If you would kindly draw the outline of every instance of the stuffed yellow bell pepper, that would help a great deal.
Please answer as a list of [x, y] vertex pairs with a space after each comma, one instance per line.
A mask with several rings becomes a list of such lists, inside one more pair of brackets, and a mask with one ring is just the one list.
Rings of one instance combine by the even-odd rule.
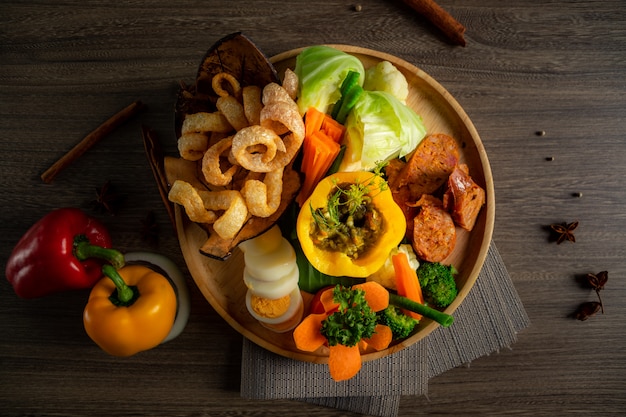
[[84, 311], [83, 319], [85, 329], [90, 338], [106, 352], [115, 356], [130, 356], [139, 352], [150, 349], [160, 344], [168, 335], [174, 323], [177, 309], [177, 299], [175, 291], [167, 278], [147, 267], [140, 265], [130, 265], [117, 270], [110, 265], [105, 265], [102, 269], [105, 276], [93, 288]]
[[309, 198], [303, 205], [298, 217], [296, 227], [299, 241], [305, 255], [313, 267], [325, 274], [335, 276], [366, 277], [379, 269], [384, 263], [392, 249], [398, 246], [406, 232], [406, 220], [401, 210], [395, 202], [385, 180], [379, 174], [362, 171], [337, 173], [322, 179]]

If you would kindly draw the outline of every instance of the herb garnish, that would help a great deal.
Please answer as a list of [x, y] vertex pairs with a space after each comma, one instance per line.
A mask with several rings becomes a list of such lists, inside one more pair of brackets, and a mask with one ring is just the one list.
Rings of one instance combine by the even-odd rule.
[[350, 347], [356, 345], [362, 338], [369, 338], [373, 335], [377, 321], [377, 317], [375, 313], [368, 304], [365, 298], [365, 292], [361, 289], [354, 289], [337, 285], [333, 290], [333, 300], [338, 304], [337, 311], [331, 314], [322, 322], [321, 333], [325, 336], [330, 347], [339, 344]]
[[378, 164], [374, 171], [374, 176], [367, 181], [350, 184], [336, 184], [333, 193], [329, 195], [327, 207], [323, 208], [314, 209], [310, 206], [314, 220], [318, 226], [328, 229], [336, 229], [340, 224], [345, 223], [347, 218], [353, 217], [363, 210], [371, 201], [374, 196], [370, 195], [378, 186], [378, 192], [383, 191], [388, 188], [386, 181], [382, 181], [376, 184], [375, 177], [382, 177], [382, 170], [385, 164]]

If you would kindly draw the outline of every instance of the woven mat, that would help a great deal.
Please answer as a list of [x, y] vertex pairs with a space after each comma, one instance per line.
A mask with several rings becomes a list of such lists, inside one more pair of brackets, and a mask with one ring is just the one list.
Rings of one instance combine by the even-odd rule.
[[389, 356], [373, 361], [365, 362], [359, 374], [350, 380], [337, 383], [331, 379], [326, 365], [292, 360], [270, 352], [245, 339], [243, 345], [241, 376], [241, 397], [249, 399], [292, 399], [363, 414], [385, 417], [397, 417], [401, 395], [426, 395], [428, 391], [428, 380], [448, 370], [509, 346], [516, 341], [517, 333], [528, 326], [530, 322], [496, 247], [492, 242], [483, 267], [476, 283], [464, 301], [454, 313], [455, 323], [449, 328], [438, 328], [422, 341]]

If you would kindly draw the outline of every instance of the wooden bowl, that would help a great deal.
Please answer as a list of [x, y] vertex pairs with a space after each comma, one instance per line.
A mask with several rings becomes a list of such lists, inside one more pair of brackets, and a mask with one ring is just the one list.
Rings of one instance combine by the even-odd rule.
[[[457, 278], [459, 293], [456, 299], [444, 312], [451, 314], [461, 304], [475, 283], [486, 257], [494, 226], [495, 208], [493, 181], [487, 155], [476, 130], [466, 113], [451, 95], [428, 74], [406, 61], [387, 54], [363, 48], [343, 45], [330, 45], [358, 57], [367, 68], [383, 60], [390, 61], [406, 76], [409, 86], [409, 96], [407, 102], [423, 119], [429, 133], [444, 133], [458, 140], [462, 162], [468, 165], [473, 179], [486, 190], [486, 204], [481, 211], [474, 228], [470, 233], [457, 227], [457, 242], [454, 252], [443, 262], [453, 264], [459, 271]], [[291, 332], [275, 333], [260, 325], [248, 312], [245, 305], [246, 287], [242, 279], [243, 255], [239, 249], [235, 249], [231, 257], [225, 261], [213, 259], [203, 255], [198, 250], [207, 238], [206, 232], [197, 225], [189, 221], [181, 209], [176, 207], [176, 220], [181, 249], [190, 272], [196, 284], [214, 309], [235, 329], [253, 342], [273, 352], [286, 357], [309, 362], [326, 363], [328, 359], [327, 349], [322, 348], [313, 353], [299, 351], [295, 346]], [[383, 357], [413, 344], [427, 336], [439, 325], [428, 319], [423, 319], [412, 336], [382, 351], [364, 354], [361, 360], [366, 361]], [[294, 68], [296, 56], [303, 48], [280, 53], [270, 59], [280, 75], [287, 68]], [[306, 303], [313, 295], [302, 293]]]

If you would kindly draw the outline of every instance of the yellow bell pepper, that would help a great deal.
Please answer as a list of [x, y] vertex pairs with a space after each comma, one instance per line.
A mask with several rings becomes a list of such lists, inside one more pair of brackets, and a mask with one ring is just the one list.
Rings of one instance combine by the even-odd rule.
[[167, 278], [147, 267], [140, 265], [128, 265], [118, 270], [106, 264], [103, 268], [104, 277], [93, 287], [83, 314], [84, 327], [90, 338], [107, 353], [116, 356], [130, 356], [157, 346], [166, 338], [174, 323], [177, 309], [177, 299], [175, 291]]
[[[309, 198], [303, 205], [298, 217], [296, 225], [297, 233], [303, 252], [313, 267], [325, 274], [334, 276], [367, 277], [382, 267], [390, 252], [393, 248], [397, 247], [404, 237], [406, 229], [406, 220], [401, 210], [393, 199], [392, 195], [383, 178], [370, 172], [359, 171], [355, 172], [340, 172], [324, 178], [317, 186]], [[375, 241], [360, 255], [354, 258], [339, 250], [335, 251], [319, 247], [311, 236], [311, 232], [315, 226], [313, 211], [328, 206], [330, 193], [340, 184], [369, 184], [366, 195], [370, 197], [373, 205], [382, 217], [382, 231]]]

